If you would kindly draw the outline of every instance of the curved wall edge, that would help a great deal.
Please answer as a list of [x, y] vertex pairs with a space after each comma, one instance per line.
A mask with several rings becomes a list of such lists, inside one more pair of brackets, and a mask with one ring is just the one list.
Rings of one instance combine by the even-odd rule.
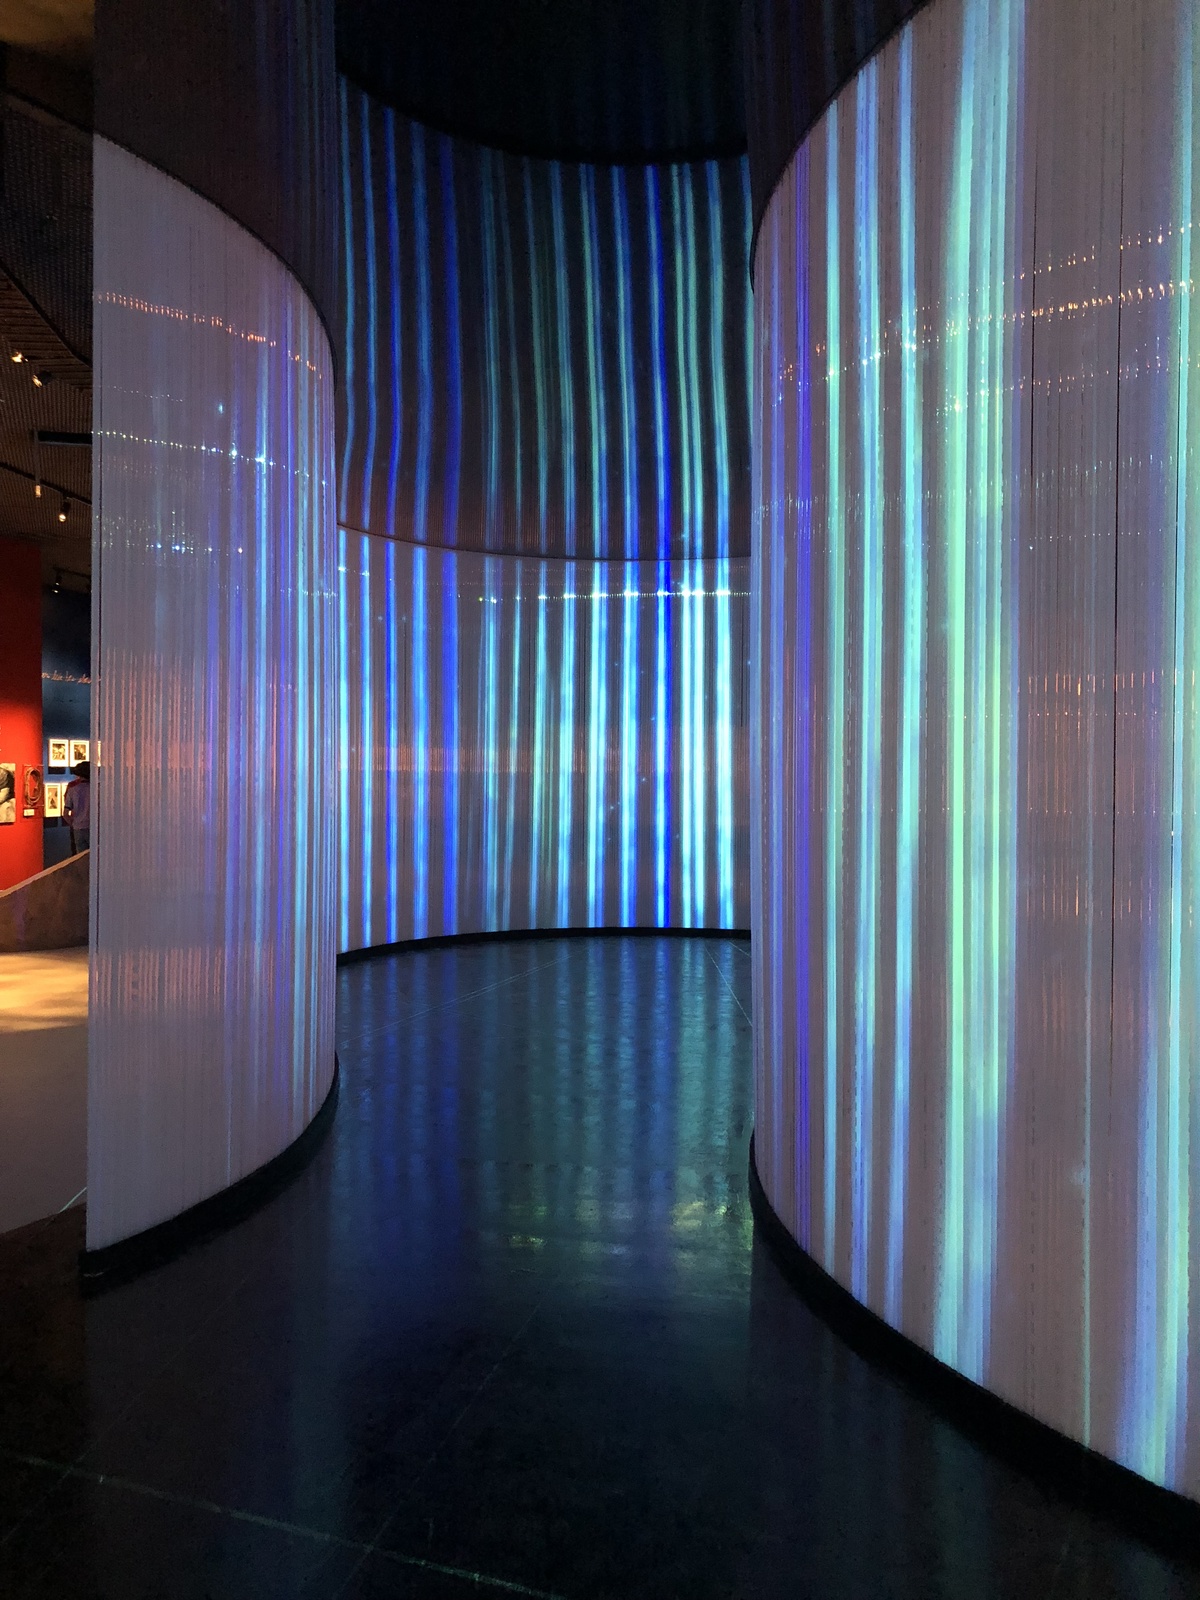
[[218, 0], [202, 0], [166, 11], [152, 0], [97, 0], [94, 33], [94, 132], [133, 153], [213, 203], [271, 249], [305, 287], [327, 328], [336, 357], [340, 322], [336, 246], [336, 75], [333, 0], [257, 0], [252, 14]]
[[222, 211], [158, 169], [98, 136], [95, 145], [95, 387], [93, 567], [93, 828], [88, 1103], [88, 1249], [101, 1249], [178, 1215], [268, 1163], [303, 1132], [327, 1094], [334, 1066], [335, 840], [326, 787], [336, 764], [336, 536], [334, 509], [332, 353], [310, 297], [278, 259]]
[[856, 0], [832, 6], [817, 0], [749, 0], [744, 9], [744, 63], [752, 208], [751, 269], [755, 258], [759, 229], [765, 210], [792, 157], [831, 102], [870, 58], [930, 0]]
[[967, 1436], [1059, 1498], [1117, 1523], [1135, 1536], [1167, 1552], [1193, 1555], [1200, 1532], [1200, 1504], [1153, 1483], [1022, 1411], [945, 1364], [874, 1313], [833, 1278], [797, 1242], [772, 1207], [758, 1173], [753, 1133], [749, 1149], [748, 1187], [755, 1224], [781, 1270], [809, 1306], [858, 1354], [905, 1385]]
[[756, 360], [753, 572], [752, 906], [758, 1164], [766, 1195], [797, 1243], [857, 1300], [946, 1365], [1043, 1423], [1165, 1488], [1200, 1499], [1200, 1185], [1200, 946], [1192, 913], [1200, 884], [1200, 536], [1200, 317], [1195, 316], [1200, 190], [1200, 24], [1189, 0], [1147, 0], [1101, 13], [1085, 0], [935, 0], [874, 56], [817, 122], [769, 200], [755, 263]]
[[335, 1056], [333, 1072], [327, 1092], [317, 1112], [292, 1142], [262, 1165], [232, 1184], [167, 1220], [104, 1247], [80, 1251], [79, 1270], [84, 1293], [94, 1294], [119, 1286], [144, 1272], [156, 1269], [249, 1217], [283, 1190], [315, 1157], [332, 1125], [340, 1094], [340, 1070]]
[[670, 937], [750, 940], [749, 928], [694, 928], [638, 926], [573, 927], [520, 928], [431, 936], [421, 939], [398, 940], [340, 951], [336, 960], [339, 966], [354, 965], [378, 956], [407, 953], [462, 944], [519, 940], [537, 941], [564, 938]]

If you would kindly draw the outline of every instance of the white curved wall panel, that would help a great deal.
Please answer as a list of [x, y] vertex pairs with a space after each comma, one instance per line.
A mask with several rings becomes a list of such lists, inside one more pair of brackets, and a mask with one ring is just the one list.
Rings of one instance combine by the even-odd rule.
[[330, 1086], [334, 1057], [336, 678], [336, 534], [333, 491], [333, 379], [328, 339], [308, 297], [276, 258], [208, 201], [100, 138], [95, 141], [94, 794], [89, 1109], [88, 1246], [101, 1247], [170, 1217], [251, 1172], [297, 1137]]
[[431, 549], [343, 530], [340, 614], [342, 663], [340, 811], [341, 949], [415, 938], [510, 929], [617, 926], [725, 928], [748, 926], [748, 561], [565, 561]]
[[1190, 0], [935, 0], [857, 75], [798, 151], [765, 213], [755, 263], [757, 377], [753, 604], [758, 670], [752, 783], [758, 1164], [769, 1199], [802, 1246], [858, 1298], [947, 1363], [1052, 1425], [1170, 1488], [1200, 1496], [1200, 1314], [1193, 1287], [1200, 1279], [1200, 832], [1200, 321], [1195, 302], [1200, 215], [1200, 17]]

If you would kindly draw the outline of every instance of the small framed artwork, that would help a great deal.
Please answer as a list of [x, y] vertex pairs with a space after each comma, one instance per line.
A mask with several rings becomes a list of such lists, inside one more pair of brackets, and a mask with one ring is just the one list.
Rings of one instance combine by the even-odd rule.
[[64, 785], [60, 782], [52, 781], [45, 784], [44, 793], [44, 815], [46, 819], [56, 819], [61, 818]]
[[48, 766], [52, 769], [62, 769], [68, 767], [69, 747], [69, 741], [65, 738], [49, 738], [48, 743]]
[[0, 826], [16, 824], [16, 764], [10, 762], [0, 763]]
[[70, 758], [69, 765], [72, 767], [89, 761], [89, 741], [84, 739], [71, 739], [70, 744]]
[[28, 818], [36, 816], [37, 812], [43, 801], [44, 775], [40, 765], [25, 765], [24, 770], [23, 797], [23, 815]]

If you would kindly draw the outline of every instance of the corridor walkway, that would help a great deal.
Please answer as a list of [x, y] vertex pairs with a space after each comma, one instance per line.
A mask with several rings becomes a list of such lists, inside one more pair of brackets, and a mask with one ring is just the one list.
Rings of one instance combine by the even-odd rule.
[[82, 1201], [86, 1180], [86, 1109], [88, 950], [84, 947], [0, 955], [0, 1234]]
[[1152, 1553], [1051, 1503], [861, 1362], [804, 1309], [752, 1236], [745, 1175], [752, 1113], [749, 947], [731, 940], [668, 937], [565, 939], [473, 944], [377, 958], [339, 973], [341, 1100], [329, 1138], [299, 1180], [246, 1223], [161, 1270], [84, 1304], [68, 1267], [46, 1269], [56, 1229], [79, 1229], [72, 1213], [25, 1242], [22, 1271], [0, 1253], [0, 1594], [174, 1600], [505, 1596], [903, 1600], [1090, 1600], [1200, 1596], [1200, 1582]]

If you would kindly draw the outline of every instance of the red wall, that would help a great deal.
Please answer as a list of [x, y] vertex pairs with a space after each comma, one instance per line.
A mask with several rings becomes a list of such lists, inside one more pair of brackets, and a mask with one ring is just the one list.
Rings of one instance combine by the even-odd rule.
[[15, 824], [0, 827], [0, 890], [43, 870], [43, 820], [41, 807], [33, 818], [23, 816], [24, 766], [42, 763], [42, 674], [41, 553], [37, 544], [0, 539], [0, 761], [16, 763], [17, 799]]

